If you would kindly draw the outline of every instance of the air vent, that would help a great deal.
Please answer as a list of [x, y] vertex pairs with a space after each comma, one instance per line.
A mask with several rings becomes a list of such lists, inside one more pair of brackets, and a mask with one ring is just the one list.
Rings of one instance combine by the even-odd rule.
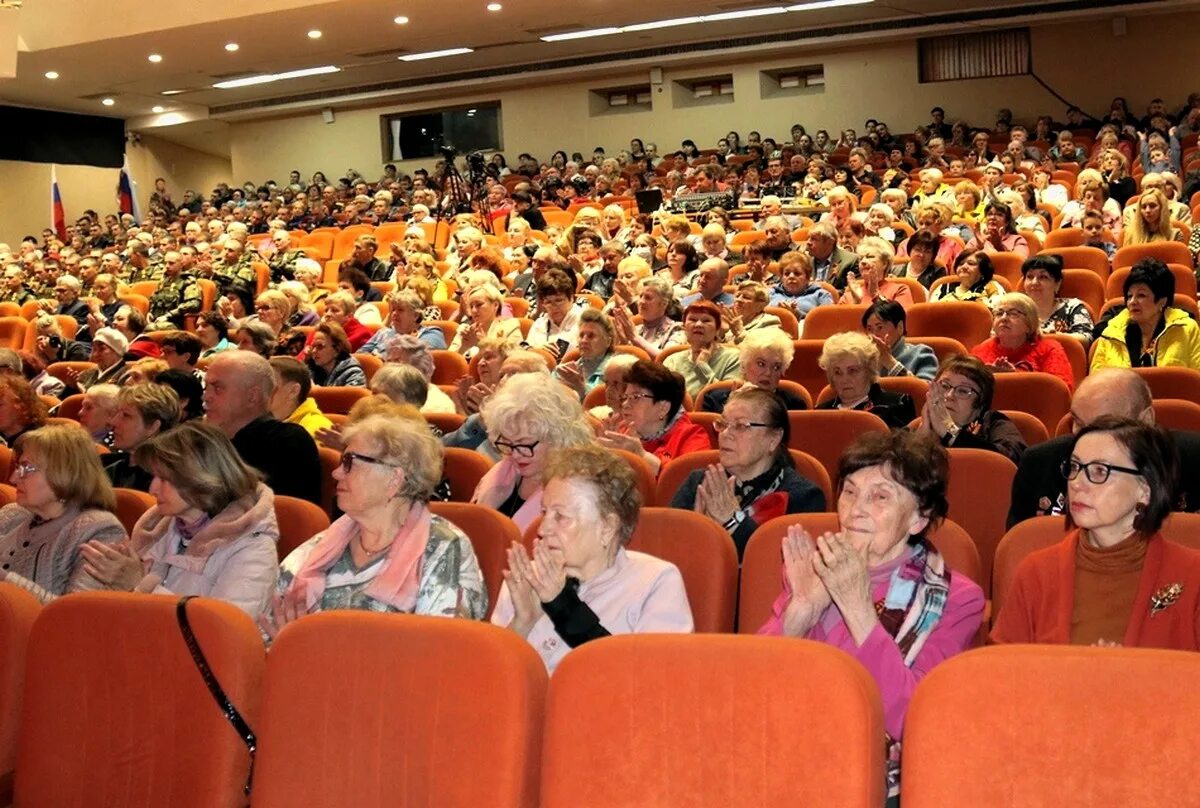
[[385, 57], [397, 57], [412, 52], [411, 49], [399, 48], [390, 48], [367, 52], [353, 53], [352, 56], [365, 59], [373, 59]]

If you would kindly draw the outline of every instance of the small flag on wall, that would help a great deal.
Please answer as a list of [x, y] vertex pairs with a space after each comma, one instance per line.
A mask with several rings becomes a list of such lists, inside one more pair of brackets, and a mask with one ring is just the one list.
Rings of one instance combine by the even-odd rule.
[[137, 199], [137, 186], [132, 177], [127, 156], [126, 155], [120, 172], [117, 193], [118, 208], [122, 214], [133, 214], [135, 221], [140, 223], [142, 219], [139, 205]]
[[59, 239], [65, 242], [67, 238], [65, 212], [56, 174], [56, 166], [52, 164], [51, 185], [51, 204], [50, 208], [51, 218], [51, 226]]

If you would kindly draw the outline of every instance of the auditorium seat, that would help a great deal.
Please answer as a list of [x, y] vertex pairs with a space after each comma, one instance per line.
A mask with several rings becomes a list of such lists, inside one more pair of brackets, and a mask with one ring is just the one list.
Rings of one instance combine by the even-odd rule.
[[806, 340], [822, 340], [837, 333], [846, 332], [862, 332], [862, 317], [868, 307], [864, 305], [843, 305], [833, 304], [818, 306], [810, 311], [804, 321], [803, 335]]
[[523, 536], [513, 521], [493, 508], [464, 502], [430, 502], [430, 512], [449, 521], [465, 533], [470, 540], [488, 592], [487, 617], [494, 610], [503, 580], [503, 572], [508, 566], [506, 553], [513, 542], [520, 542]]
[[797, 339], [799, 334], [799, 322], [793, 311], [787, 308], [778, 306], [767, 306], [764, 310], [765, 313], [775, 315], [780, 321], [780, 328], [793, 340]]
[[319, 445], [318, 450], [321, 469], [320, 505], [324, 511], [332, 516], [336, 502], [336, 482], [332, 475], [334, 470], [341, 464], [341, 452], [324, 446]]
[[794, 349], [792, 363], [784, 370], [783, 379], [798, 383], [805, 388], [809, 395], [810, 400], [814, 399], [828, 383], [828, 375], [819, 367], [818, 362], [824, 343], [823, 339], [806, 339], [793, 341]]
[[252, 802], [253, 808], [293, 808], [300, 805], [381, 808], [385, 806], [486, 806], [498, 808], [527, 808], [537, 805], [538, 762], [547, 676], [543, 664], [528, 643], [514, 632], [473, 621], [340, 610], [306, 617], [283, 629], [268, 657], [259, 735], [260, 744]]
[[132, 534], [135, 525], [145, 512], [157, 504], [156, 498], [148, 493], [132, 489], [118, 487], [113, 489], [116, 496], [117, 506], [116, 515], [128, 534]]
[[[692, 472], [720, 462], [720, 453], [716, 450], [690, 452], [672, 460], [661, 470], [658, 479], [655, 499], [658, 506], [669, 507], [676, 492]], [[788, 449], [798, 474], [806, 478], [822, 490], [828, 507], [832, 500], [830, 476], [817, 458], [800, 450]]]
[[[98, 364], [88, 361], [57, 361], [46, 367], [46, 373], [62, 382], [68, 390], [77, 389], [76, 378], [89, 370], [98, 370]], [[74, 416], [61, 416], [65, 418]]]
[[832, 481], [836, 485], [839, 460], [843, 451], [857, 437], [867, 431], [888, 432], [888, 427], [879, 417], [869, 412], [849, 410], [814, 410], [807, 411], [789, 411], [790, 433], [789, 448], [800, 450], [816, 458], [827, 470]]
[[322, 263], [332, 258], [334, 239], [334, 233], [318, 229], [304, 236], [300, 242], [300, 247], [306, 250], [315, 250], [320, 256], [315, 258]]
[[[17, 501], [16, 490], [13, 485], [6, 483], [0, 483], [0, 506], [11, 504]], [[7, 476], [2, 479], [8, 479]]]
[[278, 557], [281, 562], [294, 550], [302, 544], [328, 528], [330, 524], [330, 515], [317, 504], [301, 499], [277, 494], [274, 498], [274, 507], [279, 529], [279, 539], [277, 545]]
[[460, 502], [469, 502], [482, 478], [493, 465], [490, 459], [476, 451], [455, 447], [445, 447], [444, 474], [451, 488], [451, 501]]
[[627, 450], [619, 449], [609, 449], [627, 462], [634, 473], [637, 481], [637, 486], [642, 505], [655, 505], [656, 478], [650, 467], [641, 455]]
[[1079, 386], [1087, 374], [1088, 366], [1088, 356], [1083, 342], [1076, 338], [1067, 334], [1053, 333], [1042, 336], [1058, 343], [1063, 347], [1071, 366], [1075, 389]]
[[962, 343], [955, 339], [947, 337], [931, 336], [922, 336], [918, 337], [906, 336], [906, 341], [913, 344], [927, 345], [932, 349], [937, 357], [939, 365], [943, 364], [947, 359], [953, 356], [960, 356], [968, 354], [968, 350]]
[[457, 413], [441, 413], [423, 412], [421, 414], [428, 424], [440, 430], [444, 435], [459, 429], [465, 421], [465, 417]]
[[1020, 432], [1027, 446], [1033, 446], [1049, 440], [1050, 436], [1045, 424], [1037, 417], [1025, 412], [1016, 410], [1005, 410], [1001, 412], [1011, 420]]
[[[74, 339], [78, 329], [78, 322], [72, 316], [56, 314], [52, 316], [59, 326], [64, 340]], [[30, 319], [27, 324], [25, 330], [24, 343], [18, 348], [32, 352], [36, 349], [37, 329], [36, 319]]]
[[[1041, 254], [1059, 255], [1063, 260], [1064, 269], [1076, 268], [1092, 270], [1102, 281], [1106, 281], [1110, 274], [1110, 262], [1104, 251], [1098, 247], [1082, 246], [1082, 230], [1075, 228], [1050, 231], [1047, 235], [1046, 247]], [[1076, 243], [1059, 246], [1057, 242], [1065, 238], [1059, 234], [1078, 234], [1078, 239], [1065, 239]]]
[[1018, 290], [1022, 280], [1021, 268], [1025, 259], [1015, 253], [1007, 252], [1005, 253], [990, 253], [990, 257], [994, 270], [994, 277], [1004, 279], [1012, 290]]
[[[1197, 295], [1197, 283], [1195, 275], [1191, 267], [1178, 264], [1168, 265], [1175, 279], [1175, 293], [1194, 300]], [[1114, 269], [1107, 281], [1105, 287], [1105, 294], [1107, 299], [1124, 298], [1124, 284], [1131, 273], [1131, 268], [1127, 266], [1122, 268]]]
[[1070, 410], [1071, 393], [1063, 380], [1052, 374], [1040, 372], [1013, 372], [996, 374], [992, 408], [1002, 410], [1020, 410], [1037, 417], [1046, 427], [1048, 432], [1055, 429], [1061, 417]]
[[462, 355], [456, 352], [447, 350], [433, 350], [429, 352], [433, 358], [434, 368], [431, 383], [436, 384], [454, 384], [460, 379], [469, 375], [468, 362]]
[[25, 318], [18, 316], [2, 316], [0, 320], [0, 347], [5, 347], [14, 350], [21, 350], [24, 346], [28, 323]]
[[[251, 762], [244, 742], [215, 703], [181, 636], [176, 614], [178, 598], [114, 592], [85, 592], [58, 599], [44, 608], [34, 625], [28, 648], [24, 703], [20, 722], [14, 804], [18, 806], [171, 806], [175, 808], [235, 808], [242, 805]], [[259, 728], [259, 700], [265, 660], [260, 632], [249, 615], [236, 607], [216, 599], [194, 599], [186, 605], [190, 625], [216, 680], [251, 727]], [[347, 669], [322, 663], [345, 677]]]
[[[839, 525], [837, 512], [793, 514], [771, 520], [758, 528], [751, 537], [743, 556], [738, 612], [738, 632], [745, 634], [757, 632], [770, 617], [772, 605], [782, 591], [782, 561], [781, 544], [790, 524], [801, 524], [815, 540], [826, 532], [835, 532]], [[969, 534], [957, 522], [947, 519], [928, 536], [933, 545], [943, 554], [951, 570], [964, 575], [984, 587], [984, 573], [978, 551]]]
[[352, 354], [362, 367], [367, 381], [368, 387], [376, 372], [383, 366], [383, 360], [379, 357], [373, 354], [359, 353]]
[[542, 808], [677, 806], [692, 808], [755, 808], [793, 804], [877, 808], [884, 803], [884, 754], [882, 712], [877, 688], [866, 670], [839, 650], [817, 643], [737, 636], [632, 635], [586, 644], [568, 654], [551, 680], [547, 700], [540, 804]]
[[26, 674], [26, 657], [28, 640], [34, 623], [41, 611], [41, 606], [35, 597], [23, 589], [7, 583], [0, 583], [0, 696], [4, 708], [0, 715], [0, 804], [11, 805], [14, 769], [17, 755], [17, 744]]
[[907, 713], [902, 761], [902, 790], [904, 808], [1043, 806], [1155, 806], [1179, 804], [1181, 795], [1194, 793], [1197, 773], [1195, 738], [1183, 719], [1200, 711], [1200, 692], [1194, 685], [1200, 675], [1200, 655], [1168, 650], [1014, 645], [973, 650], [940, 663], [916, 688]]
[[1135, 372], [1147, 383], [1154, 398], [1166, 398], [1181, 399], [1200, 403], [1200, 371], [1190, 368], [1173, 366], [1164, 367], [1134, 368]]
[[373, 394], [365, 387], [313, 386], [311, 390], [311, 395], [322, 412], [329, 413], [348, 414], [351, 408], [358, 400], [369, 397]]
[[1114, 271], [1126, 267], [1131, 267], [1143, 258], [1152, 257], [1169, 264], [1174, 263], [1190, 267], [1194, 266], [1191, 254], [1186, 244], [1174, 241], [1160, 241], [1137, 245], [1129, 245], [1118, 248], [1113, 258], [1112, 265]]
[[1005, 456], [988, 450], [964, 448], [949, 448], [950, 474], [947, 489], [949, 505], [948, 516], [964, 528], [974, 541], [978, 550], [982, 569], [982, 586], [986, 595], [990, 591], [991, 571], [996, 547], [1004, 533], [1010, 504], [1012, 480], [1016, 472], [1016, 465]]
[[940, 301], [913, 305], [907, 312], [907, 334], [916, 337], [935, 336], [955, 339], [968, 350], [991, 337], [992, 316], [986, 304], [975, 302], [953, 301]]
[[[740, 380], [729, 380], [709, 384], [702, 389], [696, 398], [695, 405], [697, 410], [704, 411], [704, 399], [708, 392], [718, 390], [729, 390], [740, 387], [744, 383]], [[807, 389], [799, 383], [786, 379], [780, 379], [779, 388], [803, 400], [806, 404], [806, 409], [813, 409], [813, 400]]]

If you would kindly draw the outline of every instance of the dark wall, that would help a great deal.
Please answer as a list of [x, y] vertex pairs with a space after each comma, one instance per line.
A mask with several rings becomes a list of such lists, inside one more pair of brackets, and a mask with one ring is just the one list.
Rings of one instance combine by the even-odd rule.
[[123, 162], [125, 130], [121, 119], [6, 106], [0, 106], [0, 130], [6, 134], [0, 140], [0, 159], [33, 162], [86, 165], [100, 167], [119, 168]]

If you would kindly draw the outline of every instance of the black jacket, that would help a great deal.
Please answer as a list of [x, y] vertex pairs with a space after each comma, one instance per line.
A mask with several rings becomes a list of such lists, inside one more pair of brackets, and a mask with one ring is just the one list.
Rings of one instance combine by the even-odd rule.
[[[879, 417], [892, 429], [906, 428], [917, 416], [914, 400], [908, 394], [887, 392], [876, 383], [871, 386], [867, 399], [853, 409], [871, 412]], [[837, 397], [817, 405], [815, 409], [832, 410], [838, 407]]]
[[264, 415], [246, 425], [233, 437], [232, 443], [245, 463], [263, 473], [264, 481], [276, 494], [304, 499], [320, 505], [321, 468], [316, 444], [307, 431], [297, 424], [286, 423]]

